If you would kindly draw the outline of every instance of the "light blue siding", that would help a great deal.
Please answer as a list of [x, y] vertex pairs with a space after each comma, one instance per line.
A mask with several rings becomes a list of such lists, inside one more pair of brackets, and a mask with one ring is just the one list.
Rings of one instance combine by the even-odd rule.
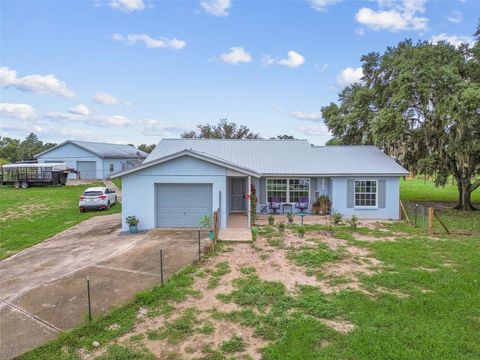
[[[336, 177], [332, 178], [332, 194], [331, 198], [333, 211], [339, 211], [345, 217], [350, 217], [353, 215], [363, 219], [400, 219], [399, 206], [399, 177], [360, 177]], [[381, 204], [377, 198], [377, 205], [384, 206], [384, 208], [378, 207], [379, 208], [364, 209], [352, 207], [348, 208], [348, 188], [347, 184], [349, 180], [385, 180], [385, 188], [380, 190], [384, 192], [385, 197]]]
[[[78, 161], [95, 161], [96, 165], [95, 174], [95, 178], [99, 179], [103, 179], [103, 162], [101, 158], [94, 154], [79, 147], [75, 145], [70, 143], [66, 143], [66, 144], [53, 150], [41, 155], [37, 159], [39, 163], [51, 162], [53, 161], [64, 162], [68, 167], [76, 169]], [[74, 179], [76, 178], [76, 174], [70, 174], [68, 178]]]
[[[89, 162], [93, 161], [96, 163], [94, 173], [95, 174], [87, 177], [98, 179], [105, 179], [109, 177], [112, 172], [110, 172], [110, 164], [114, 164], [114, 172], [118, 172], [129, 168], [127, 161], [136, 159], [120, 159], [116, 158], [114, 159], [106, 158], [104, 159], [72, 143], [65, 143], [65, 144], [37, 157], [38, 163], [53, 162], [64, 162], [67, 166], [78, 170], [77, 167], [78, 162]], [[70, 174], [69, 179], [76, 179], [76, 174]]]
[[[226, 211], [227, 207], [226, 200], [227, 196], [226, 169], [220, 166], [187, 156], [185, 156], [160, 164], [126, 175], [122, 177], [122, 217], [124, 218], [130, 215], [135, 215], [140, 219], [139, 230], [147, 230], [155, 227], [156, 216], [155, 213], [155, 184], [211, 184], [212, 188], [212, 202], [214, 211], [220, 204], [220, 223], [221, 227], [226, 227], [227, 215]], [[128, 225], [123, 223], [123, 230], [128, 231]]]

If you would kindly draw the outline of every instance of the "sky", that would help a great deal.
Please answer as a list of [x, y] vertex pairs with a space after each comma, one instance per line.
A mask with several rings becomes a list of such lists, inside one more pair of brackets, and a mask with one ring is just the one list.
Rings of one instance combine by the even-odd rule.
[[419, 0], [378, 0], [362, 1], [332, 0], [286, 1], [199, 0], [183, 1], [115, 0], [69, 1], [2, 1], [0, 5], [0, 136], [23, 138], [34, 131], [42, 141], [60, 142], [70, 139], [118, 143], [147, 144], [157, 143], [161, 138], [174, 138], [202, 123], [214, 123], [223, 118], [244, 125], [266, 138], [286, 133], [322, 146], [330, 137], [321, 117], [320, 108], [336, 101], [343, 87], [362, 78], [361, 56], [373, 51], [381, 52], [405, 39], [449, 42], [456, 45], [462, 42], [471, 42], [480, 17], [480, 0], [427, 1]]

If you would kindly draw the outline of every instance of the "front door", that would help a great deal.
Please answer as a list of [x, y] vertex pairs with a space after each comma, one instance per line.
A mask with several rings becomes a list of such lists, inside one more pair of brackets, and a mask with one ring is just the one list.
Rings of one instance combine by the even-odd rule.
[[230, 211], [245, 211], [245, 206], [246, 202], [244, 197], [245, 195], [245, 178], [231, 178], [231, 200]]

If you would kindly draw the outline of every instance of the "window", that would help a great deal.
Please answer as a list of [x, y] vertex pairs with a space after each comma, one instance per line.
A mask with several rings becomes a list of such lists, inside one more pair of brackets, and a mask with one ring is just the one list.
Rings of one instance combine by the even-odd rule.
[[114, 165], [112, 162], [109, 166], [109, 171], [112, 172], [114, 171]]
[[309, 199], [309, 179], [289, 179], [289, 202], [305, 202], [305, 198]]
[[267, 202], [271, 202], [273, 197], [277, 197], [279, 202], [287, 202], [287, 198], [288, 190], [287, 192], [288, 184], [288, 180], [286, 179], [267, 179]]
[[354, 193], [355, 197], [355, 207], [377, 207], [377, 180], [359, 180], [361, 181], [356, 180], [355, 183]]
[[280, 202], [291, 203], [298, 202], [304, 198], [309, 198], [309, 186], [310, 182], [309, 179], [301, 179], [297, 178], [293, 179], [267, 179], [267, 202], [271, 202], [274, 197], [278, 198]]

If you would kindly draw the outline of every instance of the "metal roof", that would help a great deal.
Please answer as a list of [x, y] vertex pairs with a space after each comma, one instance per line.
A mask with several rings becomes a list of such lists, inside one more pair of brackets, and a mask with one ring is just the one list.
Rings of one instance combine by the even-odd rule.
[[191, 150], [195, 152], [219, 159], [239, 167], [252, 170], [263, 175], [349, 175], [353, 174], [366, 175], [395, 175], [402, 176], [408, 174], [407, 170], [377, 148], [373, 146], [312, 146], [305, 140], [272, 140], [250, 139], [235, 140], [217, 139], [162, 139], [154, 150], [143, 163], [143, 167], [160, 159], [185, 150]]
[[43, 155], [68, 143], [76, 145], [83, 149], [88, 151], [102, 158], [136, 158], [140, 155], [140, 158], [145, 158], [149, 155], [142, 151], [141, 151], [130, 145], [119, 144], [103, 143], [72, 140], [68, 140], [64, 142], [44, 151], [34, 156], [37, 157]]
[[217, 157], [204, 153], [199, 152], [189, 149], [185, 149], [178, 152], [164, 156], [158, 158], [147, 163], [144, 162], [143, 164], [137, 167], [119, 172], [110, 175], [111, 178], [116, 178], [146, 168], [187, 155], [195, 158], [219, 165], [242, 173], [256, 177], [260, 177], [260, 174], [255, 171], [251, 169], [246, 168]]

